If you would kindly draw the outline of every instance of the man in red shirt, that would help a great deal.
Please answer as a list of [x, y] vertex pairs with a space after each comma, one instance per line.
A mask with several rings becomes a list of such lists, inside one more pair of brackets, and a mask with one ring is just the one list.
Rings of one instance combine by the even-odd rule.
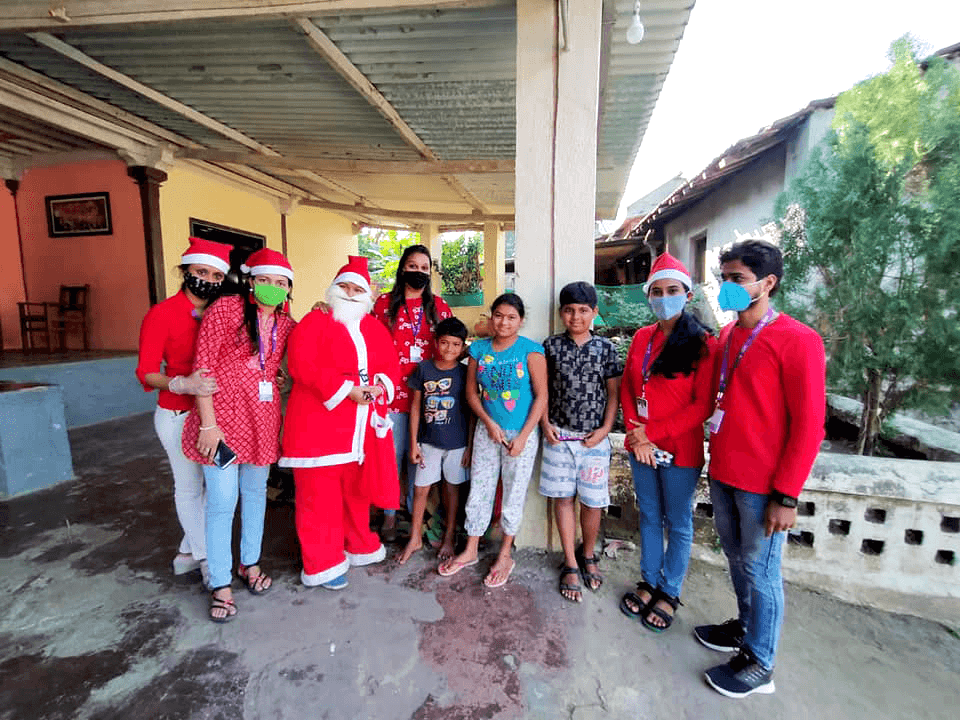
[[728, 698], [774, 692], [773, 671], [784, 611], [781, 553], [787, 530], [795, 524], [798, 496], [810, 472], [824, 435], [825, 407], [825, 354], [822, 340], [815, 331], [769, 305], [784, 273], [780, 249], [765, 241], [750, 239], [736, 243], [720, 255], [722, 285], [718, 299], [722, 309], [738, 312], [738, 319], [720, 332], [714, 382], [716, 409], [710, 420], [710, 489], [716, 528], [729, 563], [730, 573], [738, 604], [738, 617], [721, 624], [695, 627], [694, 636], [709, 649], [739, 653], [728, 662], [705, 671], [708, 684]]

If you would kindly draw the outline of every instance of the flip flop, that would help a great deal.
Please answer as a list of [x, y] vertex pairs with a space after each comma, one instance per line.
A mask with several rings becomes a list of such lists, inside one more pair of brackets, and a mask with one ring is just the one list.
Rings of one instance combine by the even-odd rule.
[[499, 581], [495, 582], [488, 582], [486, 577], [484, 580], [484, 585], [489, 588], [498, 588], [503, 586], [506, 584], [516, 565], [516, 561], [512, 561], [510, 567], [507, 571], [503, 578]]
[[439, 565], [437, 570], [438, 574], [444, 577], [449, 577], [455, 575], [465, 568], [477, 564], [480, 558], [476, 558], [468, 562], [462, 562], [452, 561], [448, 563], [442, 563]]

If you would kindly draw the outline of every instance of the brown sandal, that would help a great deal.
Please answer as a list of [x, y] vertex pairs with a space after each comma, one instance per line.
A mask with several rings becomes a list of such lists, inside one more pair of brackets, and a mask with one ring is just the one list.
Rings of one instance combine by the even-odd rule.
[[[272, 579], [262, 571], [258, 563], [247, 566], [240, 564], [237, 571], [238, 576], [244, 581], [249, 592], [254, 595], [261, 595], [266, 593], [272, 586]], [[251, 568], [257, 568], [258, 574], [251, 574]]]
[[[223, 598], [217, 597], [215, 593], [223, 589], [228, 589], [230, 586], [222, 586], [211, 591], [210, 610], [209, 619], [216, 623], [226, 623], [231, 621], [237, 616], [237, 609], [233, 597], [227, 598]], [[223, 610], [227, 613], [222, 617], [213, 614], [215, 610]]]

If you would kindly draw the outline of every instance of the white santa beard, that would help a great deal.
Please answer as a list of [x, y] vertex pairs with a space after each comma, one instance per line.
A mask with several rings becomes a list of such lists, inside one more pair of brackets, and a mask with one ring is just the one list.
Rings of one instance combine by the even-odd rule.
[[327, 300], [332, 309], [334, 318], [345, 325], [349, 326], [358, 325], [362, 318], [370, 312], [372, 305], [370, 294], [366, 293], [350, 297], [340, 286], [334, 285], [327, 290]]

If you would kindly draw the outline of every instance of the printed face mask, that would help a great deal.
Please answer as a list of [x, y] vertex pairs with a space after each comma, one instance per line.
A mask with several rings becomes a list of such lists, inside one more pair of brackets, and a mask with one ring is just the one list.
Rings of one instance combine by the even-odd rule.
[[424, 289], [430, 281], [430, 275], [419, 271], [403, 271], [403, 282], [410, 287], [416, 290]]
[[651, 297], [648, 299], [651, 308], [655, 316], [661, 320], [667, 320], [680, 314], [687, 303], [687, 298], [685, 294], [679, 294], [660, 297]]
[[725, 281], [721, 285], [718, 297], [718, 303], [723, 310], [730, 311], [741, 312], [745, 310], [759, 298], [751, 298], [745, 287], [756, 284], [761, 281], [757, 281], [744, 285], [740, 285], [730, 281]]
[[188, 272], [184, 276], [184, 285], [191, 293], [202, 300], [210, 300], [215, 298], [221, 293], [222, 283], [214, 283], [200, 278]]
[[254, 295], [257, 300], [263, 304], [270, 306], [277, 306], [284, 302], [287, 296], [287, 290], [283, 288], [267, 284], [258, 284], [254, 286]]

